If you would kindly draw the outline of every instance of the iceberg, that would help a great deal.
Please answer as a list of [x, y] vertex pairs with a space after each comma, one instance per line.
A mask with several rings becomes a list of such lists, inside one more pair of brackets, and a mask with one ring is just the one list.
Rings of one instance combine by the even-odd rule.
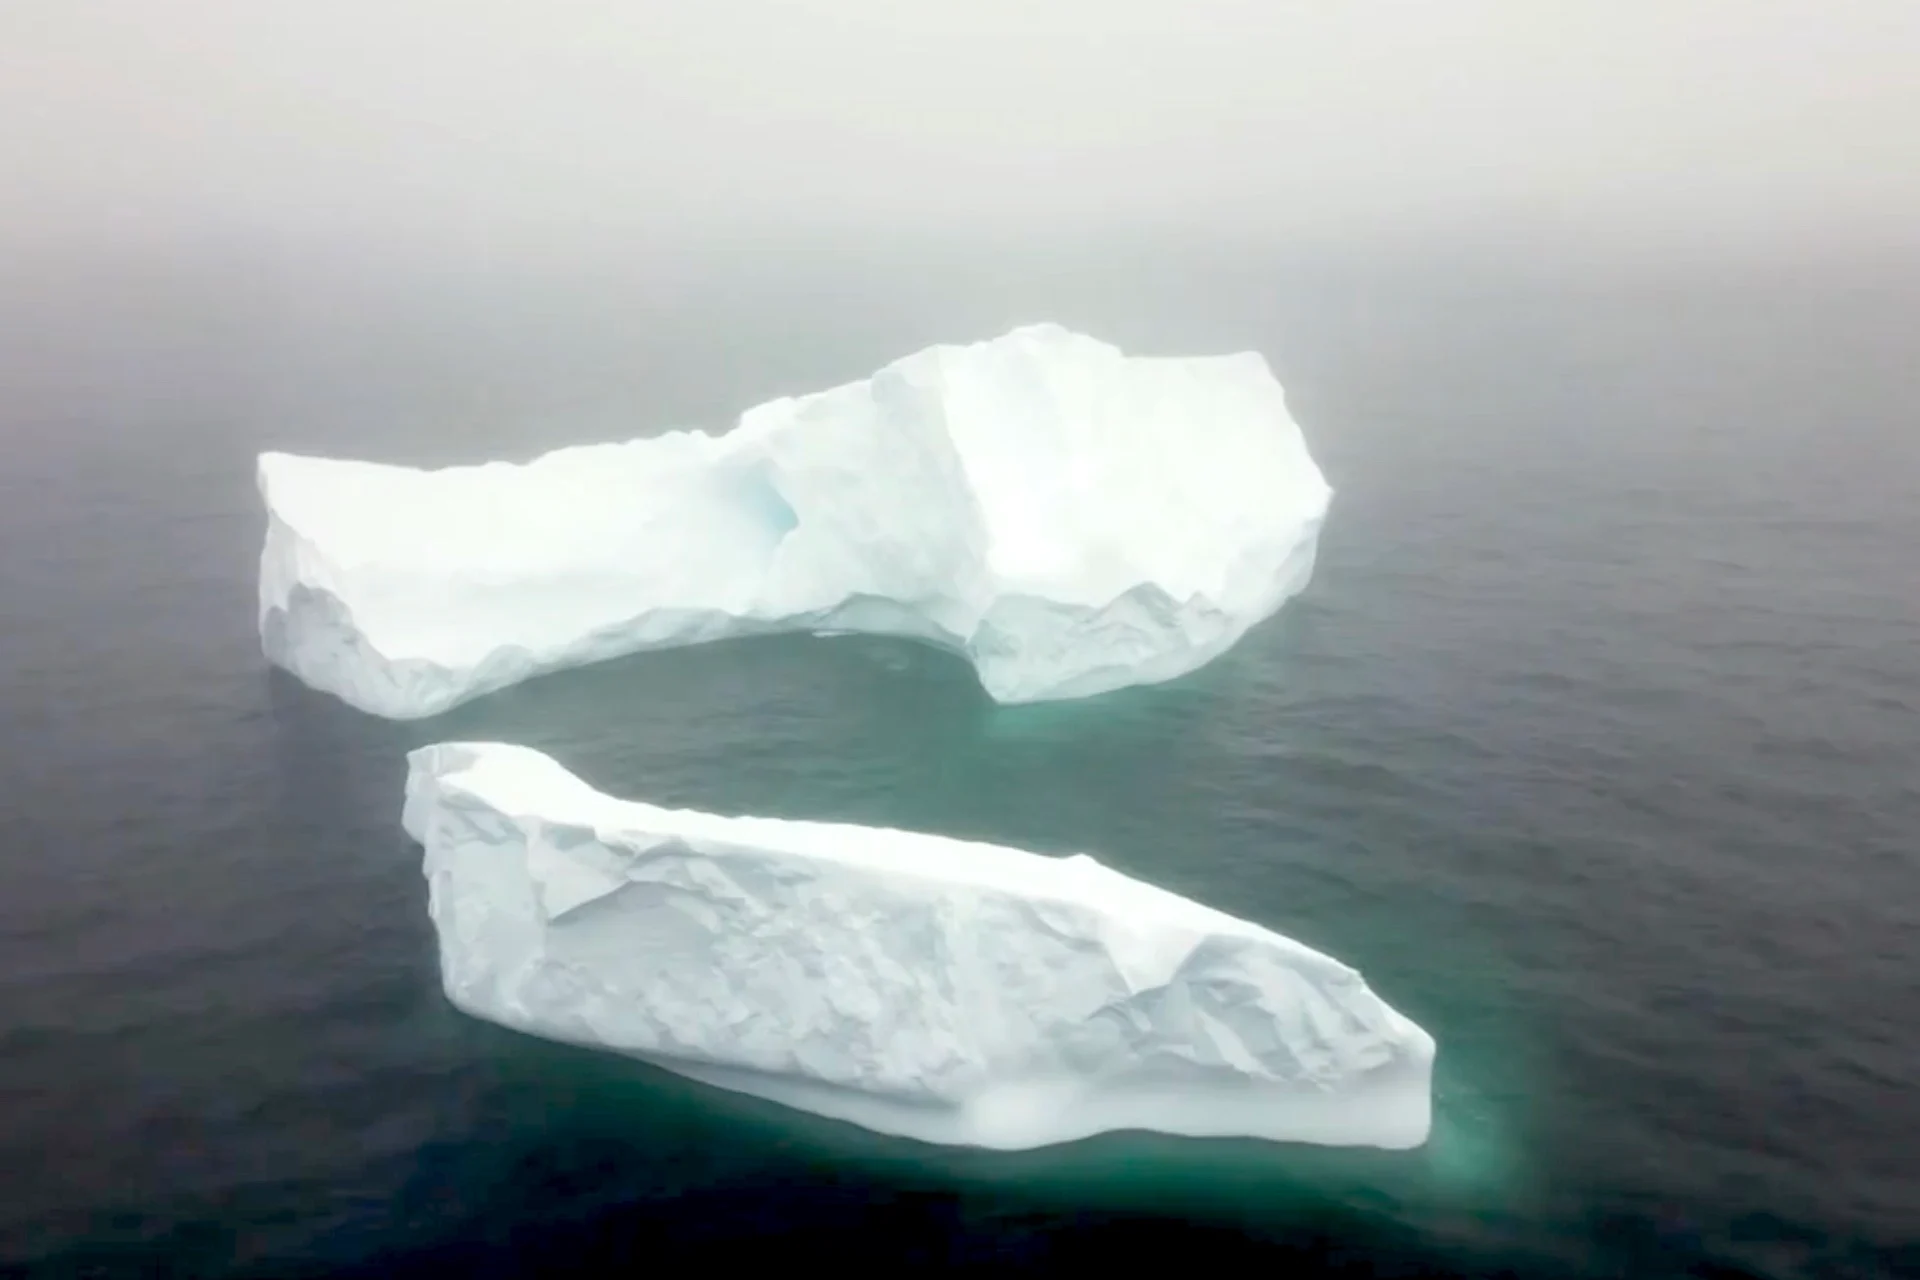
[[563, 448], [530, 460], [431, 469], [264, 452], [256, 479], [269, 516], [259, 576], [258, 629], [267, 659], [367, 712], [398, 719], [428, 716], [537, 674], [652, 649], [772, 631], [877, 633], [923, 640], [967, 657], [990, 697], [1005, 703], [1071, 698], [1177, 677], [1210, 661], [1306, 585], [1331, 493], [1261, 355], [1141, 359], [1055, 325], [1033, 325], [980, 344], [934, 346], [897, 361], [866, 380], [749, 409], [730, 432], [679, 431], [625, 442]]
[[624, 801], [599, 792], [549, 757], [523, 746], [460, 741], [411, 752], [402, 823], [423, 850], [446, 997], [464, 1013], [533, 1035], [632, 1055], [696, 1080], [871, 1129], [933, 1143], [1025, 1150], [1118, 1129], [1391, 1148], [1417, 1147], [1428, 1137], [1433, 1039], [1381, 1000], [1352, 968], [1279, 934], [1126, 876], [1081, 853], [1060, 859], [981, 842], [846, 824], [713, 815]]

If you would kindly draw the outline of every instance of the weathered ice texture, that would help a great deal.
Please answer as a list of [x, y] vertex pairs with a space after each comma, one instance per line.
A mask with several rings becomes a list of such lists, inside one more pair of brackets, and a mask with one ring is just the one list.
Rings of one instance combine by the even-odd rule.
[[679, 432], [623, 443], [564, 448], [519, 465], [497, 462], [435, 470], [264, 453], [257, 474], [269, 519], [260, 575], [259, 628], [268, 658], [367, 712], [395, 718], [423, 717], [536, 674], [645, 650], [768, 631], [859, 631], [914, 637], [967, 656], [989, 694], [1003, 703], [1068, 698], [1173, 678], [1207, 663], [1307, 584], [1330, 492], [1260, 355], [1135, 359], [1091, 338], [1041, 324], [978, 345], [929, 347], [857, 383], [752, 408], [730, 433]]
[[1353, 969], [1281, 935], [1130, 878], [1083, 855], [1057, 859], [983, 843], [853, 825], [716, 816], [618, 800], [598, 792], [542, 753], [512, 745], [447, 742], [411, 753], [403, 824], [422, 845], [447, 997], [469, 1014], [540, 1036], [633, 1054], [696, 1079], [889, 1133], [940, 1143], [1027, 1149], [1117, 1128], [1385, 1147], [1419, 1146], [1429, 1131], [1432, 1038], [1377, 997]]

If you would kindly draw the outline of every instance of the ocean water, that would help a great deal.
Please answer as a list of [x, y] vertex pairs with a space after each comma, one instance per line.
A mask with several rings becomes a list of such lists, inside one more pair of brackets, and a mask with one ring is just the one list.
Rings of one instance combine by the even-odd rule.
[[[36, 267], [0, 300], [0, 1214], [0, 1268], [47, 1275], [555, 1274], [694, 1260], [1076, 1274], [1141, 1256], [1342, 1275], [1886, 1277], [1920, 1272], [1920, 290], [1891, 276], [1668, 279], [1302, 269], [1257, 261], [1067, 264], [953, 256], [919, 261], [420, 274], [273, 267], [248, 258]], [[251, 615], [261, 521], [250, 465], [262, 448], [449, 463], [727, 418], [765, 396], [829, 385], [931, 340], [972, 339], [1047, 317], [1150, 352], [1265, 351], [1337, 492], [1313, 587], [1218, 663], [1180, 682], [1069, 704], [995, 708], [960, 661], [901, 642], [783, 637], [656, 654], [545, 678], [415, 725], [372, 720], [263, 667]], [[439, 738], [502, 738], [543, 747], [605, 789], [674, 805], [914, 826], [1061, 852], [1091, 848], [1123, 870], [1259, 920], [1345, 959], [1440, 1040], [1433, 1141], [1409, 1154], [1114, 1136], [1020, 1156], [936, 1149], [880, 1137], [463, 1019], [440, 996], [417, 853], [397, 826], [404, 751]]]

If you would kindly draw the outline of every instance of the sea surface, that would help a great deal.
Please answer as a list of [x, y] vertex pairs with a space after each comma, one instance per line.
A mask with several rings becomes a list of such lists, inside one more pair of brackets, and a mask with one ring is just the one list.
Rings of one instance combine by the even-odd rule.
[[[1242, 258], [1091, 260], [951, 254], [433, 271], [233, 253], [15, 264], [0, 299], [0, 1272], [55, 1276], [499, 1275], [612, 1272], [691, 1262], [1080, 1274], [1121, 1264], [1285, 1267], [1287, 1275], [1920, 1276], [1920, 289], [1897, 273], [1730, 275], [1307, 266]], [[1265, 352], [1337, 493], [1311, 589], [1216, 664], [1174, 683], [1065, 704], [996, 708], [961, 661], [902, 641], [791, 637], [691, 647], [548, 677], [411, 725], [374, 720], [265, 668], [252, 612], [262, 520], [251, 469], [262, 448], [428, 463], [471, 461], [730, 418], [754, 401], [852, 378], [932, 340], [975, 340], [1041, 318], [1154, 353]], [[939, 1149], [882, 1137], [467, 1020], [442, 999], [417, 852], [398, 826], [405, 751], [461, 737], [528, 742], [610, 791], [677, 806], [917, 827], [1061, 853], [1090, 849], [1124, 871], [1252, 918], [1340, 957], [1439, 1039], [1435, 1131], [1425, 1149], [1399, 1154], [1117, 1135], [1022, 1155]]]

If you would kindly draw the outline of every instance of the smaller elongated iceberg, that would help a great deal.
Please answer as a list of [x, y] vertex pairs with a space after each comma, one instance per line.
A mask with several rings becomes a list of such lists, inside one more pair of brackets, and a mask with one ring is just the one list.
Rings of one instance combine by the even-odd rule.
[[403, 825], [422, 846], [446, 995], [466, 1013], [535, 1035], [634, 1055], [698, 1080], [881, 1131], [931, 1142], [1020, 1150], [1122, 1129], [1343, 1145], [1417, 1147], [1429, 1134], [1432, 1038], [1381, 1000], [1353, 969], [1284, 936], [1120, 874], [1083, 854], [1058, 859], [985, 843], [845, 824], [718, 816], [619, 800], [597, 791], [537, 750], [497, 743], [442, 743], [410, 754]]
[[853, 631], [912, 637], [964, 655], [993, 699], [1008, 703], [1079, 697], [1188, 673], [1216, 657], [1308, 583], [1330, 492], [1260, 355], [1142, 359], [1054, 325], [1034, 325], [976, 345], [928, 347], [861, 381], [752, 408], [724, 435], [692, 431], [554, 451], [529, 461], [432, 470], [266, 452], [256, 473], [269, 520], [260, 564], [258, 627], [269, 660], [361, 709], [395, 719], [425, 716], [537, 674], [647, 650], [773, 631]]

